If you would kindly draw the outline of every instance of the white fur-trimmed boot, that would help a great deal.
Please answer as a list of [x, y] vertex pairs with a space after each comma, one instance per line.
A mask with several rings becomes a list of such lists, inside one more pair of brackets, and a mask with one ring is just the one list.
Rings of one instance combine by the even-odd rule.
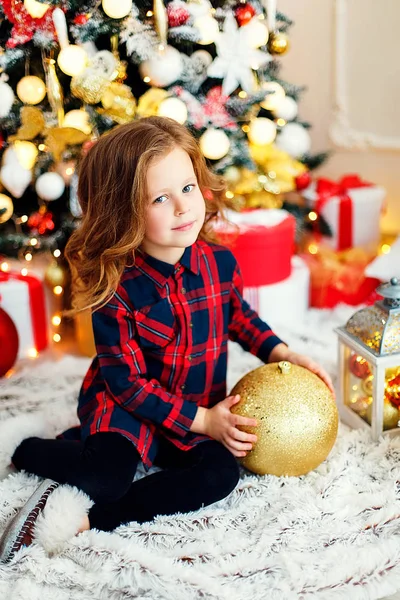
[[0, 479], [5, 478], [11, 471], [11, 460], [14, 453], [17, 448], [24, 439], [31, 437], [37, 437], [46, 438], [53, 437], [52, 428], [44, 413], [37, 413], [35, 414], [21, 415], [0, 422]]
[[93, 503], [91, 499], [83, 492], [74, 487], [67, 485], [61, 485], [50, 479], [44, 479], [25, 504], [11, 520], [7, 526], [0, 540], [0, 562], [9, 562], [21, 548], [36, 543], [42, 546], [49, 555], [56, 554], [65, 548], [68, 542], [80, 531]]

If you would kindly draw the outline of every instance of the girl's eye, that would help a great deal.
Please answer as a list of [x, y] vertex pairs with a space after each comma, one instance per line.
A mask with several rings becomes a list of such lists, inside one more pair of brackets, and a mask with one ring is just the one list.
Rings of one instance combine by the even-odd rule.
[[167, 199], [167, 196], [163, 195], [164, 196], [161, 196], [155, 199], [153, 203], [158, 204], [164, 203]]
[[185, 193], [189, 193], [190, 192], [195, 188], [195, 184], [190, 184], [186, 185], [183, 189], [184, 194]]

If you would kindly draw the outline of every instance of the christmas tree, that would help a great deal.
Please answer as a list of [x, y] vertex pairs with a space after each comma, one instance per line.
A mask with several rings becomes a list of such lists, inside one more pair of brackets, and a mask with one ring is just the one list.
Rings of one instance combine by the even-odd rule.
[[[308, 169], [319, 165], [325, 157], [310, 155], [309, 125], [299, 119], [297, 102], [303, 88], [281, 80], [279, 76], [280, 58], [289, 48], [288, 30], [292, 22], [276, 10], [276, 0], [211, 3], [207, 0], [141, 1], [140, 5], [128, 0], [72, 1], [1, 0], [0, 5], [0, 143], [1, 152], [0, 191], [0, 254], [30, 259], [35, 252], [48, 251], [61, 258], [64, 246], [80, 215], [77, 197], [77, 164], [81, 155], [99, 135], [119, 124], [154, 114], [168, 116], [186, 124], [198, 139], [203, 153], [215, 171], [224, 174], [228, 182], [227, 199], [235, 209], [282, 206], [286, 193], [306, 186], [310, 180]], [[286, 203], [300, 221], [308, 219], [308, 209]]]

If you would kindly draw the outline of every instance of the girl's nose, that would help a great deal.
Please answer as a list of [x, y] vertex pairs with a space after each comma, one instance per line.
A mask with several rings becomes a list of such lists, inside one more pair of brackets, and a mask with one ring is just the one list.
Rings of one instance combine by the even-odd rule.
[[186, 199], [184, 198], [177, 198], [175, 202], [175, 214], [177, 215], [181, 215], [186, 213], [189, 209], [188, 203]]

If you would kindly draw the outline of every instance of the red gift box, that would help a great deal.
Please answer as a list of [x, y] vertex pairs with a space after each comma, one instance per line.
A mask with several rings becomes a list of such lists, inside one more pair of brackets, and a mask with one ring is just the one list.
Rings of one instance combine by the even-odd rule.
[[284, 210], [265, 209], [261, 210], [246, 211], [239, 213], [227, 212], [227, 217], [232, 225], [219, 224], [216, 230], [219, 242], [231, 249], [237, 260], [241, 269], [245, 287], [257, 287], [277, 283], [289, 277], [291, 273], [291, 259], [294, 253], [295, 221], [294, 217]]
[[301, 257], [306, 261], [310, 269], [311, 280], [310, 285], [310, 305], [317, 308], [332, 308], [341, 303], [356, 306], [360, 304], [372, 304], [377, 300], [376, 288], [380, 284], [380, 280], [365, 276], [365, 268], [373, 258], [362, 249], [358, 248], [340, 252], [335, 252], [326, 248], [320, 247], [317, 254], [305, 254]]
[[21, 273], [0, 271], [0, 306], [10, 315], [17, 329], [19, 338], [19, 357], [25, 357], [29, 356], [32, 349], [40, 351], [46, 348], [48, 342], [46, 310], [44, 292], [42, 282], [36, 277], [32, 275], [22, 275]]
[[362, 247], [370, 250], [377, 244], [380, 235], [379, 224], [381, 214], [383, 209], [386, 192], [383, 188], [362, 180], [357, 174], [344, 175], [338, 182], [323, 178], [319, 178], [308, 188], [302, 192], [304, 197], [308, 200], [317, 213], [321, 213], [332, 229], [332, 238], [325, 239], [325, 244], [336, 250], [344, 250], [354, 247]]

